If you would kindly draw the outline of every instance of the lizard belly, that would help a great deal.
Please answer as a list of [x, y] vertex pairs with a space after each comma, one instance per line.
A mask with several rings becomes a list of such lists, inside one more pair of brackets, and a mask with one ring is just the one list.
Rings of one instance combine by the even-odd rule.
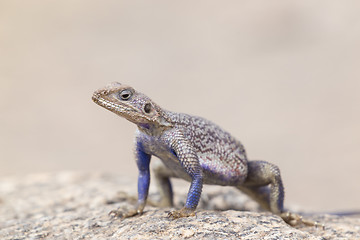
[[[169, 148], [165, 143], [156, 139], [146, 136], [147, 137], [143, 137], [142, 141], [145, 152], [151, 155], [153, 155], [159, 158], [167, 168], [171, 170], [177, 177], [184, 179], [191, 182], [191, 178], [185, 170], [176, 156]], [[152, 144], [147, 144], [150, 143]]]
[[[225, 153], [222, 151], [215, 152], [211, 151], [197, 151], [197, 154], [203, 175], [203, 184], [222, 185], [226, 186], [233, 185], [238, 185], [242, 183], [247, 176], [247, 162], [245, 154], [237, 149], [232, 149], [233, 151]], [[191, 182], [191, 177], [186, 171], [175, 154], [171, 150], [165, 142], [160, 139], [146, 135], [142, 135], [141, 140], [145, 152], [151, 155], [158, 157], [168, 169], [169, 169], [178, 177]], [[217, 149], [221, 149], [218, 146]]]
[[160, 153], [158, 152], [155, 154], [154, 155], [158, 157], [168, 169], [169, 169], [178, 177], [188, 181], [191, 181], [191, 177], [190, 176], [185, 170], [178, 159], [172, 152], [168, 151], [165, 151]]
[[[237, 185], [243, 183], [247, 175], [247, 165], [246, 160], [232, 159], [228, 160], [218, 156], [211, 156], [207, 155], [205, 156], [199, 155], [199, 161], [203, 174], [203, 184], [220, 185], [226, 186], [233, 185]], [[153, 144], [149, 150], [148, 148], [148, 153], [157, 157], [162, 161], [165, 166], [169, 169], [178, 177], [191, 182], [191, 177], [185, 170], [176, 156], [168, 147], [161, 144], [156, 146]]]
[[246, 160], [234, 159], [224, 159], [218, 156], [200, 156], [199, 159], [201, 167], [203, 171], [204, 181], [205, 184], [220, 185], [228, 186], [231, 185], [238, 185], [244, 182], [247, 175], [247, 164]]
[[[235, 186], [241, 184], [245, 179], [247, 175], [247, 166], [246, 162], [239, 161], [235, 162], [231, 161], [231, 164], [225, 161], [220, 158], [215, 158], [213, 159], [208, 156], [206, 157], [199, 157], [199, 161], [203, 174], [203, 183], [213, 185], [221, 185], [226, 186], [233, 185]], [[185, 170], [176, 156], [172, 152], [168, 151], [159, 151], [159, 149], [153, 155], [157, 156], [164, 164], [170, 170], [178, 177], [191, 182], [191, 177]]]

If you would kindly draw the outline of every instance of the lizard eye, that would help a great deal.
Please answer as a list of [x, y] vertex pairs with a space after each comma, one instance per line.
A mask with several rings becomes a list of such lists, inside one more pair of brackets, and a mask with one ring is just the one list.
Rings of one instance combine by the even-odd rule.
[[130, 90], [124, 89], [126, 90], [121, 91], [119, 94], [119, 98], [122, 100], [127, 100], [131, 97], [132, 93]]
[[150, 103], [146, 103], [144, 107], [145, 114], [146, 113], [150, 113], [151, 111], [151, 104]]

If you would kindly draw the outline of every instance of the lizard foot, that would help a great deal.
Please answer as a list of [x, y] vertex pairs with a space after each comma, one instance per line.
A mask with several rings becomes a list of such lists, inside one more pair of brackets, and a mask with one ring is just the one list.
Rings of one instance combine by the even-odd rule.
[[323, 224], [319, 224], [318, 222], [307, 219], [304, 219], [301, 215], [289, 212], [284, 212], [280, 214], [280, 217], [287, 223], [292, 226], [296, 226], [302, 224], [303, 224], [307, 226], [315, 226], [316, 228], [320, 226], [323, 230], [325, 227]]
[[109, 216], [115, 218], [124, 218], [122, 219], [130, 217], [137, 215], [142, 213], [137, 209], [133, 208], [134, 209], [130, 209], [126, 211], [118, 210], [113, 210], [109, 212]]
[[186, 207], [182, 208], [182, 209], [169, 212], [168, 217], [170, 217], [174, 219], [180, 218], [183, 217], [195, 216], [195, 211], [194, 209], [184, 208]]

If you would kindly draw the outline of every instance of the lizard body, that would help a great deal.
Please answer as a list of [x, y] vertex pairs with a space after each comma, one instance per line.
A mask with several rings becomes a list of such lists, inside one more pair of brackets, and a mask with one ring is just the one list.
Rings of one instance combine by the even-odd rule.
[[97, 104], [136, 124], [138, 128], [136, 134], [135, 157], [139, 171], [138, 180], [138, 202], [135, 208], [126, 212], [112, 211], [115, 216], [129, 217], [142, 213], [145, 206], [148, 194], [150, 179], [149, 163], [152, 155], [158, 157], [163, 163], [155, 168], [155, 177], [159, 186], [159, 190], [162, 197], [161, 206], [172, 206], [172, 199], [173, 195], [170, 178], [174, 177], [181, 178], [191, 182], [185, 206], [180, 210], [171, 211], [168, 215], [174, 218], [192, 216], [199, 202], [203, 184], [210, 184], [236, 187], [254, 199], [264, 208], [280, 216], [288, 223], [304, 222], [299, 215], [285, 212], [283, 207], [284, 197], [284, 189], [278, 167], [265, 161], [248, 161], [243, 145], [231, 135], [213, 123], [203, 118], [180, 113], [175, 113], [161, 108], [148, 97], [129, 86], [114, 82], [94, 92], [92, 99]]

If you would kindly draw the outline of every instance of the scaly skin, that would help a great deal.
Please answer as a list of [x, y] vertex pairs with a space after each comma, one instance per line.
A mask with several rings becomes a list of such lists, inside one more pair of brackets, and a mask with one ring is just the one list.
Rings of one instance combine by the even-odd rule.
[[162, 199], [161, 206], [172, 206], [172, 190], [170, 178], [175, 177], [182, 178], [191, 182], [185, 206], [180, 210], [170, 211], [169, 216], [175, 218], [193, 216], [199, 201], [203, 184], [210, 184], [236, 187], [254, 199], [264, 208], [280, 216], [287, 222], [293, 225], [303, 222], [300, 216], [296, 214], [284, 212], [283, 206], [284, 196], [284, 189], [278, 167], [265, 161], [248, 161], [243, 145], [228, 133], [208, 120], [190, 115], [172, 112], [163, 109], [155, 103], [148, 97], [129, 86], [114, 82], [102, 89], [95, 91], [92, 98], [95, 103], [123, 117], [137, 125], [135, 155], [139, 171], [138, 182], [138, 203], [136, 207], [125, 212], [115, 211], [110, 212], [113, 216], [129, 217], [142, 213], [145, 206], [148, 194], [150, 178], [149, 164], [152, 154], [162, 160], [162, 164], [155, 167], [155, 177], [160, 187], [160, 192]]

